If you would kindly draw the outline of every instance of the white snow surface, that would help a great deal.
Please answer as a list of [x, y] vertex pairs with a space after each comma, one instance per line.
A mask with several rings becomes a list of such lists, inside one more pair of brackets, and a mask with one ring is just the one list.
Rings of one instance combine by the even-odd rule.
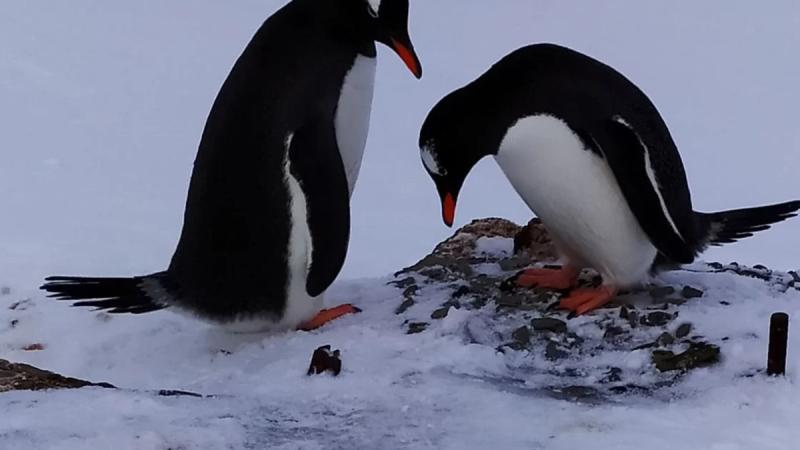
[[[679, 270], [662, 276], [665, 282], [703, 287], [707, 297], [682, 307], [680, 317], [702, 327], [707, 338], [722, 345], [723, 363], [695, 372], [659, 397], [625, 396], [597, 405], [568, 402], [540, 393], [533, 378], [520, 385], [502, 383], [520, 355], [503, 355], [490, 346], [466, 343], [462, 332], [477, 315], [459, 310], [417, 335], [405, 335], [404, 319], [426, 320], [445, 295], [432, 288], [403, 317], [393, 314], [403, 295], [381, 277], [415, 261], [451, 232], [440, 224], [438, 197], [421, 164], [417, 146], [418, 129], [430, 107], [451, 90], [475, 78], [503, 55], [525, 44], [548, 41], [570, 46], [615, 66], [645, 90], [663, 114], [682, 153], [697, 210], [712, 211], [790, 200], [800, 193], [800, 133], [797, 126], [800, 5], [794, 1], [644, 2], [613, 0], [591, 2], [446, 0], [411, 3], [411, 35], [426, 70], [422, 81], [415, 80], [391, 51], [381, 48], [370, 135], [358, 187], [354, 195], [351, 248], [343, 275], [326, 297], [329, 305], [352, 301], [366, 310], [312, 333], [233, 335], [165, 311], [141, 317], [106, 317], [46, 300], [36, 288], [44, 276], [55, 274], [131, 275], [164, 269], [178, 239], [191, 166], [207, 112], [231, 65], [260, 23], [284, 2], [271, 0], [169, 2], [76, 0], [68, 2], [1, 2], [0, 15], [0, 286], [10, 286], [12, 294], [0, 297], [0, 358], [32, 364], [67, 375], [116, 384], [124, 390], [94, 388], [55, 392], [19, 392], [0, 395], [0, 448], [5, 449], [475, 448], [576, 449], [793, 449], [800, 440], [798, 333], [790, 333], [789, 377], [742, 376], [765, 364], [768, 317], [774, 311], [800, 314], [798, 292], [778, 293], [759, 280]], [[524, 224], [531, 216], [492, 161], [484, 160], [469, 178], [460, 198], [456, 227], [476, 217], [503, 216]], [[796, 220], [705, 255], [709, 259], [796, 269], [800, 236]], [[304, 376], [312, 350], [327, 343], [343, 351], [344, 371], [338, 378]], [[610, 352], [597, 357], [630, 369], [649, 364], [645, 354]], [[180, 389], [214, 396], [206, 398], [156, 396], [157, 389]], [[10, 303], [30, 298], [26, 309], [8, 310]], [[44, 351], [25, 352], [22, 346], [44, 343]]]

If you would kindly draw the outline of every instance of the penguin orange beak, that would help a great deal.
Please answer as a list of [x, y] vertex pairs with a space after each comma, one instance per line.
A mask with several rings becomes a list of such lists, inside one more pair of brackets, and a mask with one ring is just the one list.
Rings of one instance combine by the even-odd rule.
[[400, 40], [392, 38], [391, 41], [391, 48], [394, 50], [416, 78], [419, 79], [422, 77], [422, 69], [420, 61], [414, 50], [413, 46], [408, 38], [405, 43]]
[[448, 227], [452, 227], [454, 221], [456, 206], [456, 200], [452, 194], [446, 193], [442, 199], [442, 217], [444, 222]]

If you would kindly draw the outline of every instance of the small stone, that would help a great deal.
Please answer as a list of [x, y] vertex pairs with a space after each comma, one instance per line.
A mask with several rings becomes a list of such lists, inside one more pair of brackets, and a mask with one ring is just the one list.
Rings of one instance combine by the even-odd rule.
[[411, 307], [416, 303], [413, 299], [407, 298], [401, 304], [395, 311], [395, 314], [399, 315], [404, 313]]
[[451, 296], [451, 298], [456, 299], [463, 297], [471, 293], [472, 293], [472, 289], [468, 286], [460, 286]]
[[726, 306], [730, 306], [731, 304], [730, 302], [726, 301], [720, 301], [719, 304]]
[[664, 326], [675, 317], [671, 314], [666, 312], [660, 311], [656, 311], [648, 314], [640, 319], [640, 324], [647, 326]]
[[506, 294], [501, 294], [496, 300], [497, 306], [517, 308], [522, 305], [525, 296]]
[[12, 294], [11, 293], [11, 288], [6, 286], [2, 286], [4, 287], [0, 287], [0, 295], [4, 296]]
[[622, 381], [622, 376], [623, 370], [618, 367], [611, 367], [605, 374], [603, 378], [601, 379], [600, 383], [616, 383]]
[[450, 309], [449, 305], [448, 307], [443, 307], [436, 310], [431, 313], [431, 319], [438, 320], [445, 318], [448, 314]]
[[675, 332], [675, 337], [679, 338], [680, 339], [685, 337], [689, 335], [693, 329], [693, 325], [690, 323], [684, 323], [680, 325], [679, 325]]
[[412, 297], [416, 295], [420, 287], [415, 284], [410, 286], [406, 287], [403, 292], [403, 296], [407, 298]]
[[499, 288], [500, 292], [510, 292], [514, 290], [518, 287], [517, 281], [521, 273], [521, 272], [506, 279], [500, 283]]
[[657, 338], [656, 343], [659, 346], [663, 347], [671, 345], [675, 342], [675, 337], [673, 337], [670, 333], [666, 332], [664, 332]]
[[675, 297], [666, 299], [666, 304], [671, 305], [679, 306], [683, 305], [687, 303], [687, 300], [683, 298], [673, 298]]
[[531, 320], [531, 325], [535, 331], [548, 331], [556, 333], [563, 333], [567, 331], [567, 324], [563, 321], [553, 318], [544, 317], [542, 318], [538, 318]]
[[388, 284], [393, 285], [396, 287], [403, 289], [416, 284], [416, 280], [412, 277], [408, 277], [403, 279], [389, 282]]
[[639, 324], [640, 320], [639, 317], [639, 313], [636, 311], [629, 311], [627, 321], [628, 319], [629, 326], [632, 328], [637, 328]]
[[35, 344], [30, 344], [22, 348], [23, 351], [41, 351], [45, 349], [44, 345], [40, 343], [33, 343]]
[[628, 319], [629, 315], [629, 310], [627, 306], [623, 305], [622, 307], [621, 305], [619, 316], [622, 319]]
[[421, 333], [425, 331], [429, 325], [428, 323], [424, 322], [413, 322], [408, 324], [408, 327], [407, 334], [416, 334]]
[[688, 286], [684, 286], [681, 292], [682, 296], [687, 299], [699, 298], [704, 295], [704, 291]]
[[675, 288], [671, 286], [660, 286], [650, 289], [649, 293], [653, 298], [658, 299], [664, 298], [674, 293], [675, 292]]
[[702, 342], [697, 343], [692, 343], [688, 349], [682, 353], [676, 355], [672, 352], [666, 351], [654, 351], [652, 354], [652, 359], [658, 370], [662, 372], [679, 370], [684, 371], [707, 366], [717, 363], [720, 358], [720, 350], [718, 346]]
[[722, 270], [724, 266], [720, 263], [716, 262], [711, 262], [713, 263], [707, 263], [707, 266], [715, 270]]
[[612, 340], [616, 337], [621, 335], [625, 333], [624, 332], [623, 328], [616, 326], [611, 325], [613, 326], [608, 326], [605, 330], [603, 337], [603, 338], [608, 340]]
[[14, 319], [10, 321], [10, 327], [13, 328], [17, 326], [19, 322], [19, 320], [18, 319]]
[[502, 271], [512, 271], [521, 269], [526, 267], [531, 264], [531, 259], [525, 256], [519, 255], [510, 258], [506, 258], [501, 260], [497, 263]]
[[555, 342], [550, 341], [547, 345], [545, 351], [545, 357], [549, 360], [557, 360], [566, 358], [569, 354], [567, 352], [559, 348]]
[[526, 326], [522, 326], [512, 332], [512, 339], [517, 342], [527, 345], [530, 341], [531, 335], [530, 329]]

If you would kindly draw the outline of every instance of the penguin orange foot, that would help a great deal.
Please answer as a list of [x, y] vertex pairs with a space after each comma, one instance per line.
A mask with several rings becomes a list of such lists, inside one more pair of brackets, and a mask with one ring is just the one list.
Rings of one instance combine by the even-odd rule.
[[575, 289], [566, 297], [561, 300], [559, 307], [565, 309], [573, 311], [578, 315], [580, 315], [598, 308], [608, 303], [617, 294], [617, 288], [604, 285], [596, 288], [587, 288]]
[[321, 327], [326, 324], [345, 315], [350, 314], [361, 313], [361, 309], [350, 304], [344, 304], [333, 308], [321, 310], [315, 317], [310, 320], [299, 325], [297, 329], [301, 331], [311, 331]]
[[533, 287], [533, 286], [550, 289], [565, 290], [574, 287], [577, 281], [578, 271], [569, 266], [565, 266], [559, 269], [539, 268], [534, 268], [528, 269], [522, 272], [517, 279], [517, 285], [524, 287]]

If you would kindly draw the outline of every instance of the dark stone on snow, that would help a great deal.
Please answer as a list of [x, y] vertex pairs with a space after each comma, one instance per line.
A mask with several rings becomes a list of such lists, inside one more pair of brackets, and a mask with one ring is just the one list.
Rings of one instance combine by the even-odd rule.
[[389, 282], [388, 284], [395, 286], [395, 287], [403, 289], [416, 284], [416, 280], [412, 277], [408, 277], [400, 280], [397, 280]]
[[463, 297], [472, 293], [472, 289], [468, 286], [461, 286], [450, 296], [454, 299], [457, 299]]
[[629, 310], [627, 306], [624, 305], [620, 307], [620, 311], [619, 316], [621, 319], [628, 319], [629, 315]]
[[628, 323], [631, 328], [637, 328], [639, 325], [640, 320], [639, 317], [639, 313], [636, 311], [632, 310], [628, 312], [627, 319]]
[[334, 376], [338, 376], [340, 374], [342, 365], [339, 350], [331, 350], [331, 345], [326, 345], [318, 348], [314, 351], [308, 371], [307, 370], [307, 375], [315, 375], [330, 371]]
[[670, 333], [666, 332], [664, 332], [657, 338], [656, 343], [659, 347], [664, 347], [672, 345], [675, 341], [675, 337], [673, 337]]
[[416, 334], [421, 333], [426, 330], [429, 325], [428, 323], [424, 322], [413, 322], [408, 324], [408, 327], [407, 334]]
[[443, 307], [436, 310], [431, 313], [431, 319], [438, 320], [445, 318], [448, 315], [450, 308], [448, 305], [447, 307]]
[[523, 326], [513, 331], [511, 336], [514, 341], [526, 345], [530, 342], [531, 336], [530, 330], [527, 326]]
[[525, 298], [523, 295], [503, 294], [496, 299], [497, 305], [503, 307], [517, 308], [521, 306]]
[[411, 307], [416, 303], [413, 299], [407, 298], [401, 304], [395, 311], [395, 314], [399, 315], [404, 313]]
[[675, 371], [684, 371], [700, 367], [705, 367], [717, 363], [720, 357], [720, 348], [714, 345], [702, 342], [697, 342], [690, 345], [689, 349], [679, 354], [675, 354], [670, 351], [665, 351], [657, 350], [652, 353], [652, 360], [658, 370], [662, 372]]
[[684, 323], [680, 325], [679, 325], [675, 332], [675, 337], [679, 338], [680, 339], [685, 337], [689, 335], [693, 329], [693, 325], [690, 323]]
[[550, 341], [547, 345], [545, 351], [545, 357], [549, 360], [558, 360], [566, 358], [569, 354], [565, 351], [560, 348], [557, 343]]
[[415, 285], [411, 285], [407, 287], [406, 287], [403, 292], [403, 296], [407, 298], [412, 297], [416, 295], [419, 289], [419, 286]]
[[720, 301], [719, 304], [726, 306], [730, 306], [731, 304], [730, 302], [726, 301]]
[[660, 311], [656, 311], [648, 314], [644, 316], [640, 319], [640, 324], [647, 326], [663, 326], [670, 322], [675, 317], [671, 314], [666, 312]]
[[514, 257], [502, 259], [497, 262], [501, 270], [506, 271], [510, 271], [522, 269], [529, 266], [532, 262], [530, 258], [526, 256], [514, 256]]
[[699, 298], [704, 295], [704, 291], [688, 286], [684, 286], [681, 292], [682, 296], [687, 299]]
[[110, 388], [114, 388], [113, 385], [106, 383], [96, 383], [64, 376], [25, 364], [18, 364], [12, 363], [6, 360], [0, 359], [0, 393], [9, 391], [32, 390], [68, 389], [92, 386]]
[[626, 333], [623, 328], [616, 326], [612, 325], [607, 327], [606, 327], [603, 338], [607, 340], [615, 340], [615, 338]]
[[548, 331], [556, 333], [563, 333], [567, 331], [567, 324], [563, 321], [558, 319], [546, 317], [542, 317], [531, 320], [531, 325], [535, 331]]

